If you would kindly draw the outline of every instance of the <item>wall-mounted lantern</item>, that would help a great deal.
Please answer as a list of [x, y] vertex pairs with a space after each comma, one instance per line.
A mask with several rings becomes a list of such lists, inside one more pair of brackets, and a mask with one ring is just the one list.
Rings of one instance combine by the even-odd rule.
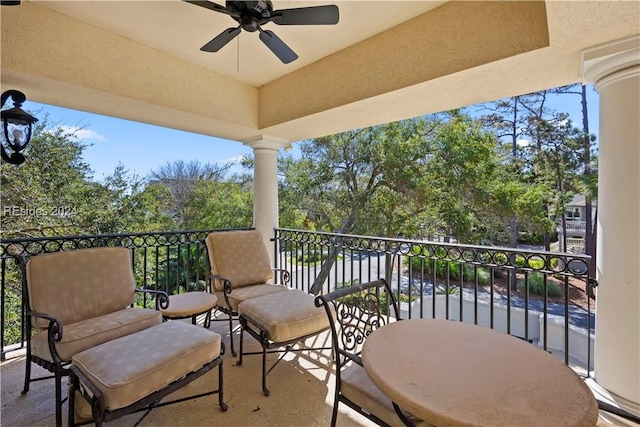
[[13, 100], [14, 107], [6, 110], [1, 110], [1, 118], [3, 134], [3, 139], [1, 145], [1, 155], [3, 160], [9, 163], [18, 165], [24, 162], [25, 158], [22, 152], [31, 140], [33, 128], [33, 124], [39, 120], [21, 109], [22, 103], [26, 101], [26, 97], [22, 92], [15, 90], [9, 90], [2, 93], [1, 99], [2, 109], [9, 98]]

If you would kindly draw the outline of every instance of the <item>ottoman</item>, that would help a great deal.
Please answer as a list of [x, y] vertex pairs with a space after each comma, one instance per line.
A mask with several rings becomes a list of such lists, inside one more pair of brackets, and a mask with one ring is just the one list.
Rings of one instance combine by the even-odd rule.
[[[263, 392], [267, 397], [270, 393], [266, 386], [266, 376], [280, 360], [280, 357], [267, 372], [266, 365], [266, 358], [267, 350], [282, 347], [286, 347], [285, 353], [291, 350], [293, 345], [329, 329], [329, 321], [324, 308], [315, 306], [315, 296], [299, 290], [289, 289], [285, 291], [269, 294], [244, 301], [238, 305], [239, 320], [243, 331], [247, 332], [262, 345], [262, 384]], [[243, 354], [261, 354], [259, 353], [243, 353], [243, 334], [240, 336], [240, 352], [237, 365], [241, 365]], [[308, 350], [318, 350], [328, 349], [332, 347], [322, 347]]]
[[211, 312], [216, 306], [218, 302], [217, 296], [209, 292], [201, 291], [203, 292], [190, 292], [169, 296], [169, 304], [167, 308], [160, 308], [163, 319], [167, 320], [191, 318], [193, 326], [196, 324], [197, 316], [206, 313], [204, 323], [204, 327], [208, 329], [210, 325], [211, 317]]
[[192, 398], [218, 393], [218, 402], [223, 412], [228, 408], [223, 401], [223, 377], [221, 351], [221, 337], [217, 333], [179, 321], [163, 323], [100, 345], [73, 355], [70, 371], [69, 425], [76, 425], [76, 406], [82, 409], [81, 396], [90, 405], [93, 422], [98, 426], [107, 421], [151, 407], [161, 406], [189, 399], [189, 398], [158, 404], [161, 399], [201, 376], [218, 365], [218, 389], [195, 396]]

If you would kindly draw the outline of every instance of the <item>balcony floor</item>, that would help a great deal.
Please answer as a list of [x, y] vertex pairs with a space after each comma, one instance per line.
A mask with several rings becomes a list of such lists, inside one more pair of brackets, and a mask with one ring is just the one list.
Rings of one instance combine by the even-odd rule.
[[[269, 398], [263, 395], [261, 387], [261, 355], [250, 355], [244, 357], [242, 366], [236, 366], [229, 347], [227, 322], [212, 322], [211, 329], [221, 333], [228, 349], [224, 357], [224, 399], [230, 408], [225, 412], [221, 412], [217, 404], [217, 394], [155, 409], [140, 422], [139, 426], [169, 426], [173, 427], [214, 425], [237, 426], [330, 426], [333, 399], [334, 379], [330, 350], [288, 353], [267, 377], [267, 385], [271, 392]], [[53, 379], [31, 383], [31, 390], [25, 395], [20, 394], [23, 386], [25, 356], [20, 354], [2, 363], [0, 376], [2, 385], [0, 425], [7, 427], [27, 426], [31, 427], [55, 425], [55, 412]], [[217, 368], [165, 399], [187, 396], [210, 390], [217, 386]], [[375, 424], [341, 404], [338, 425], [343, 426], [369, 426]], [[117, 419], [106, 425], [112, 426], [132, 426], [143, 416], [144, 411]], [[325, 347], [330, 345], [330, 333], [325, 333], [315, 339], [308, 339], [307, 346]], [[260, 345], [250, 336], [245, 334], [245, 351], [261, 351]], [[42, 376], [49, 373], [33, 364], [33, 377]], [[63, 425], [67, 424], [67, 403], [63, 407]], [[268, 355], [268, 362], [276, 360], [277, 354]], [[63, 378], [63, 389], [66, 382]]]
[[[211, 328], [222, 335], [228, 350], [224, 356], [224, 399], [230, 408], [225, 413], [219, 410], [216, 394], [164, 407], [154, 409], [140, 421], [144, 412], [129, 415], [108, 423], [109, 426], [187, 427], [217, 425], [232, 426], [330, 426], [333, 399], [334, 377], [330, 351], [304, 351], [287, 354], [268, 376], [267, 385], [271, 392], [269, 398], [263, 395], [261, 389], [261, 355], [246, 355], [241, 366], [236, 366], [230, 351], [226, 322], [212, 322]], [[53, 380], [39, 381], [31, 384], [31, 390], [25, 395], [20, 394], [23, 386], [25, 356], [17, 354], [1, 364], [1, 401], [0, 424], [4, 427], [34, 427], [55, 425], [55, 414]], [[173, 399], [203, 392], [217, 386], [217, 368], [165, 399]], [[371, 422], [346, 406], [341, 404], [338, 419], [338, 426], [374, 426]], [[330, 343], [330, 333], [325, 333], [305, 343], [310, 347], [327, 347]], [[260, 346], [251, 336], [245, 335], [245, 351], [261, 351]], [[41, 376], [48, 373], [34, 364], [33, 377]], [[66, 402], [63, 406], [63, 425], [67, 424], [67, 407]], [[598, 425], [611, 425], [611, 421], [601, 416]], [[273, 354], [268, 356], [268, 362], [273, 362], [277, 356]], [[630, 425], [625, 423], [612, 425]]]

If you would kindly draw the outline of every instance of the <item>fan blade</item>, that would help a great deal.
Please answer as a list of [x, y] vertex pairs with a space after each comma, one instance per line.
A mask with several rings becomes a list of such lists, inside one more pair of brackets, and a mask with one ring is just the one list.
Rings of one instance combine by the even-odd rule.
[[339, 10], [337, 6], [333, 5], [329, 5], [325, 6], [321, 6], [298, 8], [277, 10], [273, 12], [271, 19], [273, 22], [279, 25], [333, 25], [338, 23], [339, 19]]
[[225, 30], [209, 42], [200, 48], [201, 51], [210, 52], [216, 52], [218, 51], [237, 36], [241, 32], [241, 28], [240, 26], [236, 28], [229, 28]]
[[224, 7], [220, 5], [204, 0], [182, 0], [188, 3], [202, 7], [211, 10], [222, 13], [232, 16], [239, 16], [239, 14], [231, 12]]
[[268, 30], [260, 30], [260, 34], [259, 37], [267, 46], [283, 63], [287, 64], [297, 59], [298, 58], [297, 54], [290, 49], [285, 43], [272, 32]]

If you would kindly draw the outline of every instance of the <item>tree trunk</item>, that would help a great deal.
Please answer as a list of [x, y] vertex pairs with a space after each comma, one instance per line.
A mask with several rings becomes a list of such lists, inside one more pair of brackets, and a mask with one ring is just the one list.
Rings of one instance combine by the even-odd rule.
[[[331, 270], [337, 259], [338, 252], [342, 242], [342, 238], [338, 237], [336, 241], [329, 249], [329, 253], [327, 258], [322, 265], [319, 273], [316, 277], [309, 291], [312, 295], [319, 295], [322, 291], [322, 286], [329, 276]], [[352, 210], [344, 223], [342, 228], [339, 234], [348, 234], [353, 230], [356, 216], [356, 211]]]
[[[585, 195], [585, 253], [591, 256], [589, 263], [589, 279], [595, 279], [596, 261], [595, 226], [593, 220], [592, 205], [592, 201], [589, 195]], [[591, 165], [589, 128], [587, 104], [586, 91], [586, 85], [581, 85], [581, 96], [584, 148], [584, 175], [589, 175], [591, 172]]]
[[[550, 251], [550, 234], [548, 230], [545, 230], [544, 235], [544, 250], [548, 252]], [[544, 209], [546, 218], [550, 217], [549, 216], [549, 208], [547, 204], [545, 202], [543, 209]]]
[[[518, 134], [517, 125], [518, 107], [519, 97], [515, 96], [514, 99], [514, 104], [512, 126], [512, 157], [515, 163], [517, 156], [517, 136]], [[517, 217], [513, 217], [509, 224], [509, 247], [513, 248], [517, 248], [517, 239], [518, 235], [517, 224]], [[509, 275], [509, 283], [510, 287], [513, 291], [517, 291], [517, 284], [516, 271], [513, 269], [513, 274]], [[514, 254], [510, 264], [515, 265], [516, 261]]]

